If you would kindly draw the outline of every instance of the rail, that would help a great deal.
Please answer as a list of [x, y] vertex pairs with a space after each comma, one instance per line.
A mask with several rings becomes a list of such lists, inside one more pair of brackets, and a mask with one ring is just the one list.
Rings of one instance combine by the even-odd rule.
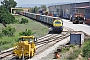
[[[59, 41], [60, 41], [69, 36], [70, 32], [74, 30], [71, 30], [73, 29], [67, 28], [68, 31], [63, 32], [60, 34], [49, 34], [40, 38], [37, 40], [37, 45], [36, 43], [37, 47], [37, 53], [36, 51], [35, 55], [39, 54], [45, 50], [43, 49], [47, 49], [52, 46]], [[13, 49], [16, 49], [14, 48], [10, 48], [10, 49], [3, 51], [0, 53], [0, 59], [2, 59], [2, 60], [6, 58], [8, 58], [8, 55], [10, 60], [10, 56], [12, 58], [13, 57], [12, 52]], [[47, 45], [47, 46], [46, 47], [46, 45]], [[46, 48], [43, 48], [44, 47]]]

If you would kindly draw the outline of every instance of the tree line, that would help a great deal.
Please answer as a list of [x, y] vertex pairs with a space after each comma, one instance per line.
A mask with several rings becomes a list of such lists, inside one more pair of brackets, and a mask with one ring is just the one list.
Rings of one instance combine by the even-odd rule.
[[16, 22], [15, 21], [15, 17], [10, 14], [11, 8], [12, 7], [13, 8], [18, 4], [13, 0], [5, 0], [1, 2], [0, 11], [0, 23], [2, 23], [6, 28], [5, 24], [8, 24]]
[[[0, 23], [1, 23], [6, 27], [5, 23], [6, 24], [15, 23], [16, 21], [15, 22], [15, 17], [10, 14], [11, 10], [11, 8], [15, 8], [17, 6], [17, 2], [13, 0], [5, 0], [1, 2], [0, 11]], [[48, 10], [47, 9], [46, 5], [41, 5], [41, 7], [34, 6], [36, 7], [31, 8], [31, 12], [33, 13], [37, 13], [40, 9]]]
[[41, 5], [41, 7], [34, 6], [36, 7], [31, 8], [31, 12], [33, 13], [37, 13], [39, 10], [43, 10], [41, 11], [46, 10], [47, 10], [47, 9], [46, 5]]

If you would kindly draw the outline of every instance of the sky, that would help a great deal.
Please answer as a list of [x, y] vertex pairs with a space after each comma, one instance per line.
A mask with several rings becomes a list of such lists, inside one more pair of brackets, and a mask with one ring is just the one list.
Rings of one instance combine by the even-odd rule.
[[[86, 2], [90, 0], [14, 0], [16, 1], [18, 6], [20, 5], [29, 4], [45, 4], [58, 3], [68, 2], [71, 3], [75, 3], [75, 1], [78, 2]], [[2, 1], [4, 0], [0, 0], [0, 2]]]

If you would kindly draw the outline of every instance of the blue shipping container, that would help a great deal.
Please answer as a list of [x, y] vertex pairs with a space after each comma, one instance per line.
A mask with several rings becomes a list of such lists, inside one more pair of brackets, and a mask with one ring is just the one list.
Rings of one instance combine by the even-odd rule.
[[84, 41], [84, 33], [82, 32], [72, 32], [70, 35], [70, 44], [77, 44], [78, 45], [83, 43]]

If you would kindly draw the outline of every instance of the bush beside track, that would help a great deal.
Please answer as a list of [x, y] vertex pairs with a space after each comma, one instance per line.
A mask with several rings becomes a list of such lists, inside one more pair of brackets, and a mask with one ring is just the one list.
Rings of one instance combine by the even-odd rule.
[[[18, 15], [20, 16], [15, 16], [15, 19], [19, 21], [21, 21], [22, 18], [24, 18], [28, 20], [30, 22], [23, 24], [21, 24], [17, 22], [18, 23], [12, 24], [7, 24], [7, 26], [10, 26], [15, 28], [16, 30], [16, 31], [13, 37], [9, 37], [7, 36], [0, 38], [0, 42], [1, 42], [0, 46], [0, 50], [4, 50], [9, 48], [12, 47], [15, 42], [17, 42], [19, 37], [20, 37], [19, 34], [21, 32], [26, 30], [27, 29], [31, 30], [36, 34], [32, 34], [38, 38], [47, 34], [48, 32], [48, 27], [45, 26], [39, 23], [29, 19], [30, 18], [27, 18], [23, 16]], [[0, 32], [2, 31], [2, 27], [3, 29], [4, 27], [1, 23], [0, 26]], [[7, 43], [3, 45], [2, 42]]]

